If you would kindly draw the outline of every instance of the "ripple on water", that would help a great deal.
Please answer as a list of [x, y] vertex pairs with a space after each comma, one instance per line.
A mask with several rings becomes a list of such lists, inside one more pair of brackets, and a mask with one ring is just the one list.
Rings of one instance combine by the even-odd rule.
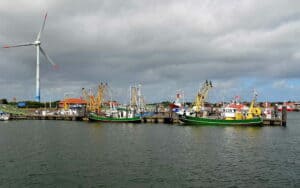
[[[0, 126], [0, 187], [300, 187], [300, 146], [300, 127], [297, 123], [288, 125], [286, 129], [275, 127], [258, 127], [254, 128], [240, 127], [216, 127], [212, 126], [198, 127], [171, 126], [159, 124], [141, 124], [137, 125], [115, 124], [103, 124], [99, 125], [83, 122], [43, 121], [11, 121], [4, 126]], [[300, 122], [300, 117], [295, 116], [293, 121]]]

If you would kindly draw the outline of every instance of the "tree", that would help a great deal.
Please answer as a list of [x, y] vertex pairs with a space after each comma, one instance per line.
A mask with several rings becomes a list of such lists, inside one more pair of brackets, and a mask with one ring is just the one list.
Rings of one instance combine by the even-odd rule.
[[8, 103], [7, 99], [0, 99], [0, 104], [8, 104]]

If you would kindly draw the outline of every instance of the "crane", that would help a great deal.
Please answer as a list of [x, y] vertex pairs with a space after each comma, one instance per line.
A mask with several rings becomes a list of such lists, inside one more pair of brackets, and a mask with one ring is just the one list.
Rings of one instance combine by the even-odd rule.
[[102, 104], [104, 99], [104, 97], [106, 93], [107, 87], [109, 85], [102, 83], [98, 85], [96, 93], [95, 91], [94, 93], [92, 89], [90, 89], [88, 93], [85, 88], [82, 88], [82, 93], [83, 97], [87, 102], [87, 111], [92, 112], [100, 113]]
[[198, 92], [196, 96], [195, 103], [194, 101], [195, 107], [194, 105], [195, 111], [196, 112], [200, 112], [200, 110], [204, 107], [204, 103], [207, 98], [208, 94], [208, 92], [213, 86], [212, 87], [212, 82], [207, 80], [206, 80], [202, 87]]

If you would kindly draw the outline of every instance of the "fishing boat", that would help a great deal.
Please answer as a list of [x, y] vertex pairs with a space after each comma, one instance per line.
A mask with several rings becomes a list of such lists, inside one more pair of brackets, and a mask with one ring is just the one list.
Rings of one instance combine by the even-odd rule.
[[132, 117], [134, 116], [128, 117], [112, 116], [99, 115], [95, 113], [90, 113], [89, 116], [89, 120], [92, 121], [110, 122], [118, 122], [127, 123], [125, 122], [132, 123], [137, 123], [141, 122], [141, 117]]
[[285, 101], [282, 105], [278, 105], [277, 107], [279, 112], [280, 111], [281, 113], [283, 106], [286, 106], [286, 110], [289, 112], [292, 112], [296, 110], [295, 104], [291, 102], [290, 103], [286, 102]]
[[186, 124], [201, 125], [248, 125], [246, 126], [255, 125], [261, 125], [263, 122], [262, 118], [258, 117], [249, 119], [235, 119], [231, 120], [215, 117], [205, 117], [207, 118], [201, 117], [183, 116], [182, 117], [181, 115], [180, 120]]
[[10, 119], [10, 115], [1, 111], [0, 112], [0, 121], [6, 121]]
[[179, 115], [183, 115], [184, 111], [185, 111], [184, 106], [184, 100], [182, 102], [181, 99], [185, 99], [184, 98], [184, 94], [182, 90], [177, 90], [176, 93], [176, 98], [174, 102], [169, 104], [169, 109], [173, 112], [174, 112]]
[[186, 115], [180, 116], [179, 120], [185, 123], [185, 124], [206, 125], [243, 125], [247, 126], [262, 125], [263, 121], [263, 120], [260, 115], [261, 111], [254, 107], [253, 106], [252, 102], [250, 107], [247, 113], [244, 114], [243, 112], [233, 108], [225, 108], [223, 109], [223, 113], [219, 116], [198, 117], [194, 115]]
[[[116, 103], [118, 102], [112, 100], [112, 94], [108, 92], [112, 92], [109, 89], [107, 84], [102, 84], [98, 86], [98, 88], [96, 94], [90, 91], [89, 94], [83, 89], [83, 94], [84, 98], [88, 101], [87, 104], [87, 110], [89, 111], [88, 116], [89, 120], [92, 121], [111, 122], [136, 123], [141, 122], [141, 118], [140, 116], [138, 117], [135, 115], [136, 109], [132, 109], [131, 107], [119, 107], [119, 103]], [[109, 95], [110, 95], [110, 99], [104, 99]]]
[[[203, 87], [203, 88], [207, 88], [200, 91], [199, 91], [196, 97], [195, 107], [192, 107], [197, 110], [193, 113], [189, 113], [189, 115], [185, 114], [179, 117], [180, 121], [181, 121], [185, 124], [202, 125], [242, 125], [249, 126], [258, 125], [262, 125], [263, 121], [261, 117], [261, 110], [258, 108], [254, 107], [255, 102], [256, 102], [257, 95], [255, 92], [253, 99], [247, 112], [243, 111], [239, 106], [229, 105], [225, 107], [222, 109], [222, 113], [218, 116], [207, 116], [208, 113], [204, 111], [200, 111], [200, 109], [203, 109], [204, 100], [206, 97], [208, 89], [212, 86], [211, 84], [207, 85], [206, 83]], [[203, 114], [200, 117], [199, 114]], [[207, 91], [205, 92], [200, 92], [202, 91]]]

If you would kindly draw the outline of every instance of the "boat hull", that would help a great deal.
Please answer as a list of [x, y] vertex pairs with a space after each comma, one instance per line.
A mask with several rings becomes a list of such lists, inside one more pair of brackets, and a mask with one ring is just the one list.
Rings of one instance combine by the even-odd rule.
[[6, 121], [10, 119], [10, 118], [9, 114], [3, 114], [1, 115], [0, 116], [0, 121]]
[[245, 119], [241, 120], [231, 120], [217, 119], [211, 118], [195, 117], [183, 116], [179, 118], [181, 119], [180, 120], [186, 124], [199, 125], [236, 125], [253, 126], [257, 126], [262, 125], [263, 121], [262, 118]]
[[141, 122], [141, 118], [139, 117], [125, 118], [127, 117], [123, 118], [119, 118], [109, 117], [101, 116], [94, 114], [90, 114], [89, 116], [89, 120], [92, 121], [109, 122], [113, 122], [128, 123], [126, 122], [131, 123], [137, 123]]

